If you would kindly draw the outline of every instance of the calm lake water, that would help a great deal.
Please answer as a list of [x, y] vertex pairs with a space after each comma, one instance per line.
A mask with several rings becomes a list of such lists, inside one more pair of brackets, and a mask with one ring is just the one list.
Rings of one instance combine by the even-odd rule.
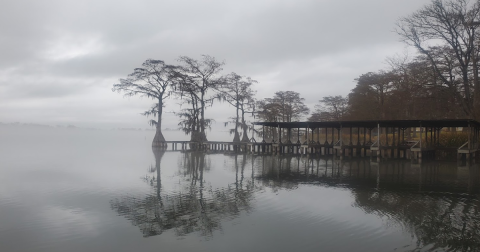
[[372, 161], [368, 158], [342, 160], [323, 158], [265, 156], [168, 152], [152, 151], [150, 145], [154, 133], [146, 131], [98, 131], [58, 129], [14, 128], [3, 126], [0, 130], [0, 251], [480, 251], [480, 166], [443, 162], [426, 162], [420, 166], [404, 160]]

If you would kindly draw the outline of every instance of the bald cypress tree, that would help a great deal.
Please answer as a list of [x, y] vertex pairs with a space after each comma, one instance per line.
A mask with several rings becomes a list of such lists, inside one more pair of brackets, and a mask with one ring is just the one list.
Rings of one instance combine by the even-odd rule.
[[117, 92], [122, 92], [126, 97], [134, 96], [138, 96], [150, 98], [156, 101], [152, 108], [143, 113], [143, 115], [150, 116], [152, 115], [157, 117], [157, 120], [150, 120], [150, 124], [156, 127], [156, 133], [152, 143], [152, 147], [160, 147], [165, 145], [165, 139], [161, 131], [162, 119], [162, 115], [164, 104], [164, 100], [170, 97], [176, 85], [176, 79], [174, 73], [176, 68], [177, 67], [165, 64], [162, 60], [147, 59], [142, 65], [142, 67], [134, 69], [133, 73], [129, 74], [127, 78], [123, 79], [120, 79], [120, 83], [113, 85], [112, 91]]
[[177, 60], [180, 62], [180, 66], [176, 70], [176, 76], [178, 79], [178, 90], [181, 100], [185, 97], [192, 100], [187, 99], [187, 103], [194, 102], [198, 105], [198, 120], [193, 121], [198, 125], [194, 126], [195, 130], [191, 132], [191, 141], [202, 142], [207, 141], [205, 130], [209, 125], [211, 121], [205, 117], [205, 112], [206, 108], [212, 105], [214, 100], [218, 99], [218, 95], [214, 91], [223, 81], [224, 83], [224, 77], [220, 75], [224, 63], [218, 61], [213, 57], [204, 54], [201, 59], [197, 60], [186, 56], [182, 56]]

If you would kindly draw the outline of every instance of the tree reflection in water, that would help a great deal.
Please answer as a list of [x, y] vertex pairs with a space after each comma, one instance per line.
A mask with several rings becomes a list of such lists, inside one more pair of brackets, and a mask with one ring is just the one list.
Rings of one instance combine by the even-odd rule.
[[[458, 168], [450, 165], [441, 165], [437, 163], [430, 163], [417, 168], [417, 174], [406, 174], [400, 171], [394, 176], [398, 179], [392, 183], [392, 178], [379, 190], [372, 190], [352, 189], [355, 199], [355, 206], [362, 208], [365, 212], [374, 214], [391, 219], [400, 224], [417, 239], [417, 247], [431, 246], [432, 251], [442, 248], [451, 251], [478, 251], [480, 247], [480, 237], [479, 192], [478, 188], [479, 178], [479, 166]], [[417, 185], [416, 190], [399, 190], [396, 184], [404, 182], [405, 177], [417, 177]], [[390, 164], [380, 165], [381, 176], [383, 170], [399, 168]]]
[[156, 189], [156, 195], [147, 195], [141, 198], [127, 196], [115, 199], [110, 202], [112, 209], [132, 222], [132, 224], [139, 227], [144, 237], [148, 237], [162, 234], [165, 230], [173, 230], [178, 237], [197, 231], [201, 236], [212, 236], [215, 230], [221, 230], [221, 220], [235, 218], [242, 211], [251, 211], [250, 203], [253, 198], [253, 180], [243, 186], [244, 171], [246, 164], [246, 156], [242, 156], [240, 167], [237, 154], [234, 156], [235, 168], [237, 172], [234, 185], [223, 188], [213, 188], [205, 186], [204, 171], [210, 167], [207, 155], [202, 152], [183, 152], [179, 167], [183, 180], [179, 191], [167, 193], [162, 191], [161, 176], [161, 160], [166, 151], [158, 149], [153, 149], [156, 161], [155, 168], [151, 167], [150, 171], [156, 172], [156, 176], [147, 181]]
[[301, 184], [315, 184], [323, 186], [340, 187], [348, 188], [355, 197], [353, 207], [359, 207], [369, 214], [374, 214], [386, 220], [387, 225], [395, 225], [410, 233], [417, 240], [417, 247], [434, 251], [438, 249], [452, 251], [480, 251], [480, 176], [479, 165], [461, 167], [454, 163], [435, 163], [413, 164], [408, 161], [383, 161], [379, 163], [372, 162], [368, 159], [337, 160], [331, 159], [314, 159], [295, 157], [268, 156], [264, 158], [260, 168], [262, 172], [257, 178], [258, 182], [275, 190], [284, 189], [295, 189]]
[[175, 190], [166, 190], [162, 187], [161, 170], [161, 162], [164, 152], [154, 149], [156, 161], [155, 166], [150, 170], [156, 175], [148, 180], [155, 192], [141, 197], [124, 196], [111, 201], [111, 207], [120, 215], [130, 220], [134, 226], [138, 226], [145, 237], [157, 235], [169, 230], [180, 236], [196, 232], [209, 238], [217, 230], [222, 230], [221, 222], [235, 218], [243, 212], [252, 211], [255, 193], [265, 187], [271, 188], [275, 191], [284, 189], [293, 190], [305, 184], [318, 186], [320, 191], [322, 187], [341, 187], [349, 190], [353, 197], [352, 206], [362, 209], [365, 213], [375, 215], [384, 220], [386, 225], [393, 225], [412, 235], [419, 250], [440, 250], [459, 251], [480, 249], [480, 217], [479, 213], [480, 177], [480, 169], [478, 165], [468, 166], [459, 166], [455, 163], [425, 163], [421, 165], [399, 160], [373, 162], [368, 159], [354, 159], [344, 160], [311, 158], [296, 156], [272, 156], [232, 155], [224, 157], [232, 164], [226, 163], [236, 173], [227, 187], [212, 188], [211, 183], [205, 178], [211, 166], [209, 155], [201, 152], [188, 152], [180, 154], [177, 176], [181, 177], [179, 188]]

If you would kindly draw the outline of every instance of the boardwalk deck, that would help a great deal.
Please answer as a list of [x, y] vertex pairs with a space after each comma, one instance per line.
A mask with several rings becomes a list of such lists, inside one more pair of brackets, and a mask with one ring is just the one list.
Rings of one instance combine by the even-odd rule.
[[[473, 157], [479, 152], [480, 123], [473, 120], [391, 120], [369, 121], [341, 121], [319, 122], [256, 122], [255, 126], [263, 126], [262, 141], [256, 141], [253, 137], [251, 142], [233, 142], [211, 141], [202, 142], [180, 141], [165, 141], [166, 147], [171, 146], [171, 150], [186, 150], [223, 151], [281, 154], [304, 154], [350, 156], [367, 156], [381, 158], [412, 158], [419, 161], [428, 156], [434, 156], [436, 151], [456, 151], [459, 158], [464, 157], [468, 158]], [[457, 148], [447, 148], [439, 146], [440, 135], [444, 127], [461, 127], [467, 129], [468, 135], [468, 141]], [[265, 126], [273, 137], [267, 141], [265, 131]], [[413, 140], [409, 132], [418, 134]], [[296, 129], [296, 140], [292, 136], [292, 130], [295, 134]]]

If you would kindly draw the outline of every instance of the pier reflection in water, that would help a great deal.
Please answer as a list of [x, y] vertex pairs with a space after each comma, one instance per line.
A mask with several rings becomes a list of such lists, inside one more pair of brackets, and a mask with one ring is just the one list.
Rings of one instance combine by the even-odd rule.
[[[304, 210], [289, 212], [290, 218], [295, 219], [304, 212], [315, 211], [317, 209], [306, 209], [301, 206], [292, 206], [295, 202], [282, 201], [274, 204], [276, 192], [287, 190], [297, 197], [306, 197], [307, 201], [330, 204], [332, 200], [303, 194], [301, 189], [306, 187], [323, 196], [328, 189], [340, 189], [351, 194], [351, 199], [338, 198], [364, 214], [357, 219], [345, 215], [345, 221], [358, 223], [340, 224], [349, 227], [355, 227], [355, 232], [371, 232], [360, 249], [365, 251], [369, 248], [378, 248], [401, 251], [416, 250], [480, 250], [479, 208], [480, 190], [480, 169], [478, 165], [459, 165], [455, 163], [435, 162], [416, 164], [404, 160], [372, 161], [368, 158], [343, 160], [302, 156], [284, 156], [235, 154], [225, 155], [217, 154], [211, 155], [200, 152], [186, 152], [179, 154], [176, 167], [169, 164], [165, 166], [161, 163], [164, 152], [155, 150], [156, 165], [147, 172], [146, 181], [156, 193], [142, 196], [124, 196], [110, 200], [111, 208], [139, 228], [145, 237], [160, 235], [170, 229], [180, 238], [192, 233], [215, 240], [215, 231], [220, 231], [222, 239], [229, 235], [221, 226], [234, 220], [238, 223], [249, 223], [248, 214], [270, 210], [272, 215], [292, 208]], [[306, 229], [311, 247], [334, 249], [359, 248], [347, 227], [340, 233], [332, 233], [328, 236], [319, 236], [318, 231], [328, 233], [333, 224], [329, 216], [315, 216], [318, 220], [306, 225], [299, 222], [297, 226], [290, 226], [290, 231], [277, 232], [276, 239], [295, 239], [296, 229]], [[372, 218], [380, 220], [384, 228], [398, 230], [391, 233], [402, 238], [385, 237], [378, 232], [382, 238], [375, 237], [374, 228], [365, 226], [362, 218]], [[339, 235], [347, 235], [351, 244], [346, 247]], [[166, 169], [175, 171], [174, 175], [162, 176]], [[270, 229], [258, 223], [257, 230]], [[267, 234], [257, 231], [259, 239]], [[222, 168], [211, 169], [217, 162]], [[273, 229], [279, 224], [266, 223]], [[336, 240], [334, 245], [328, 243], [329, 238]], [[283, 219], [276, 219], [277, 222], [287, 222]]]
[[450, 250], [467, 251], [480, 249], [480, 217], [479, 213], [480, 203], [480, 172], [478, 164], [473, 165], [457, 166], [457, 163], [443, 163], [433, 162], [421, 164], [414, 164], [409, 161], [390, 160], [377, 163], [366, 159], [341, 160], [313, 159], [294, 157], [279, 158], [278, 156], [263, 157], [262, 173], [258, 178], [267, 186], [291, 189], [295, 188], [300, 184], [308, 184], [333, 187], [342, 187], [350, 189], [355, 199], [353, 206], [363, 209], [366, 213], [386, 217], [388, 225], [400, 225], [416, 239], [416, 244], [419, 248], [426, 246], [433, 250], [441, 248]]

